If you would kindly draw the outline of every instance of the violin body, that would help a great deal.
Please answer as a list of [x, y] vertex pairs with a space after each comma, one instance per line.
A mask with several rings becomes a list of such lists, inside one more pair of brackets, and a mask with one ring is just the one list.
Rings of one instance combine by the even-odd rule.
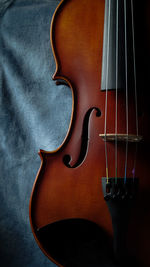
[[[41, 165], [34, 184], [30, 202], [30, 220], [33, 233], [37, 242], [44, 253], [54, 262], [59, 266], [65, 266], [64, 262], [59, 260], [47, 242], [43, 240], [40, 233], [41, 229], [48, 229], [47, 226], [67, 221], [67, 222], [78, 219], [85, 222], [90, 222], [104, 231], [112, 240], [113, 234], [112, 219], [104, 195], [102, 187], [102, 177], [106, 177], [105, 141], [101, 137], [104, 133], [105, 117], [106, 91], [101, 89], [104, 26], [105, 4], [105, 0], [62, 0], [54, 14], [51, 27], [51, 42], [56, 64], [56, 69], [53, 80], [62, 80], [69, 85], [72, 91], [72, 114], [70, 124], [67, 135], [63, 143], [56, 151], [50, 152], [41, 150], [39, 154], [41, 158]], [[148, 196], [150, 192], [149, 165], [149, 155], [148, 124], [149, 120], [148, 111], [148, 105], [145, 101], [145, 105], [142, 115], [139, 115], [139, 125], [140, 133], [144, 141], [139, 144], [136, 167], [136, 175], [139, 179], [139, 184], [138, 195], [132, 212], [129, 226], [126, 233], [127, 243], [129, 252], [141, 266], [149, 266], [150, 264], [148, 243], [150, 239], [150, 232], [149, 228], [150, 220], [150, 212], [148, 204]], [[117, 126], [119, 134], [125, 135], [126, 130], [126, 105], [125, 98], [127, 93], [123, 90], [118, 90], [118, 106]], [[115, 90], [108, 90], [107, 95], [109, 108], [107, 112], [107, 132], [111, 134], [115, 132], [115, 127], [116, 95]], [[117, 177], [124, 179], [126, 153], [126, 142], [118, 142], [117, 151]], [[134, 95], [132, 90], [128, 95], [129, 132], [134, 135], [136, 134], [136, 115]], [[115, 177], [115, 147], [114, 142], [107, 142], [108, 165], [109, 177]], [[128, 160], [127, 177], [129, 178], [133, 176], [132, 172], [135, 159], [135, 143], [129, 143], [128, 150]], [[45, 236], [49, 233], [45, 231]], [[142, 209], [146, 208], [146, 212]]]

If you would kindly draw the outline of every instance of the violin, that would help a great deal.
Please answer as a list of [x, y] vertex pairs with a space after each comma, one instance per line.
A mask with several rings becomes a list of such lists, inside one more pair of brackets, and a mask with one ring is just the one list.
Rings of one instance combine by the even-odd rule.
[[[149, 1], [138, 2], [133, 0], [62, 0], [54, 13], [51, 24], [51, 44], [56, 64], [56, 69], [53, 79], [60, 83], [64, 83], [70, 87], [72, 92], [72, 115], [66, 138], [58, 149], [50, 153], [40, 149], [41, 165], [34, 184], [30, 201], [30, 221], [33, 234], [39, 246], [46, 256], [59, 266], [84, 266], [85, 263], [92, 262], [92, 266], [100, 266], [109, 259], [113, 259], [121, 265], [133, 262], [137, 266], [150, 266], [149, 248], [150, 232], [150, 208], [149, 203], [150, 187], [149, 170], [150, 160], [149, 151], [150, 147], [149, 136], [150, 131], [149, 100], [148, 96], [149, 84], [149, 9]], [[89, 247], [89, 252], [98, 250], [98, 256], [91, 259], [84, 247]], [[92, 243], [94, 247], [93, 251], [91, 245]]]

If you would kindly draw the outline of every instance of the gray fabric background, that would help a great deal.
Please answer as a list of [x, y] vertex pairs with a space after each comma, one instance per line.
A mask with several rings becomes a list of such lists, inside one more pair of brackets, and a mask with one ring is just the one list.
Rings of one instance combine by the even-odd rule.
[[56, 149], [64, 139], [70, 119], [71, 109], [71, 92], [68, 87], [60, 86], [56, 86], [51, 77], [55, 69], [55, 65], [50, 46], [49, 35], [50, 22], [54, 11], [59, 2], [58, 0], [20, 0], [8, 1], [0, 0], [0, 266], [25, 267], [55, 266], [44, 255], [38, 247], [31, 232], [28, 214], [29, 201], [33, 183], [40, 164], [40, 159], [37, 153], [39, 149], [52, 150]]

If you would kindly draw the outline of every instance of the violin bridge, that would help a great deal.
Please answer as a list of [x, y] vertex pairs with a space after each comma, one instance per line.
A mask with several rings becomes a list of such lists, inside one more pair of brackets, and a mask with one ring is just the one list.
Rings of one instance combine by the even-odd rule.
[[112, 142], [116, 141], [116, 140], [120, 142], [124, 142], [128, 141], [129, 142], [133, 142], [137, 143], [142, 141], [143, 139], [144, 138], [140, 135], [124, 134], [116, 134], [112, 133], [114, 134], [99, 134], [99, 135], [102, 139], [104, 141], [108, 142]]

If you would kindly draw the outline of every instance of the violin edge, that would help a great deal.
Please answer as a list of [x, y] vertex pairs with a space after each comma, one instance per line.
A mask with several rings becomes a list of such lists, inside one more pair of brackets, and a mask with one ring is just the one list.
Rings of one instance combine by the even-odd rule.
[[[60, 264], [56, 261], [55, 260], [54, 258], [50, 256], [50, 254], [46, 252], [46, 251], [42, 245], [38, 237], [36, 232], [37, 232], [36, 228], [34, 226], [34, 221], [32, 217], [33, 211], [32, 213], [33, 205], [33, 200], [35, 188], [41, 172], [44, 164], [44, 161], [43, 152], [44, 154], [49, 153], [43, 150], [40, 150], [39, 153], [38, 153], [41, 159], [41, 164], [35, 179], [34, 182], [33, 186], [32, 187], [31, 195], [29, 203], [29, 218], [31, 230], [36, 242], [41, 250], [49, 260], [50, 260], [59, 267], [64, 267], [64, 266]], [[52, 153], [51, 151], [50, 153]]]
[[59, 67], [58, 60], [56, 55], [54, 43], [53, 38], [53, 30], [55, 22], [56, 17], [58, 12], [62, 5], [66, 0], [61, 0], [57, 7], [56, 8], [52, 17], [50, 25], [50, 43], [55, 62], [55, 71], [53, 75], [52, 74], [52, 78], [55, 82], [57, 80], [61, 80], [65, 81], [71, 90], [72, 96], [72, 109], [71, 113], [70, 122], [67, 130], [66, 135], [61, 144], [55, 149], [51, 151], [48, 151], [41, 149], [40, 150], [38, 153], [39, 154], [41, 159], [42, 159], [44, 154], [52, 154], [56, 153], [63, 147], [66, 142], [66, 141], [68, 138], [70, 131], [73, 119], [74, 109], [74, 96], [73, 87], [71, 83], [68, 78], [59, 74]]

